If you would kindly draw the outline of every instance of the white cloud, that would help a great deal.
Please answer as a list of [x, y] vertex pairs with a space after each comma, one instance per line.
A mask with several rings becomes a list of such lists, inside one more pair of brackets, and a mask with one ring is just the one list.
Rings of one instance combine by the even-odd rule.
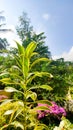
[[13, 31], [11, 32], [2, 33], [4, 32], [1, 33], [0, 31], [0, 37], [2, 38], [6, 38], [7, 39], [9, 44], [10, 44], [11, 47], [16, 47], [16, 43], [13, 41], [15, 40], [19, 42], [20, 42], [20, 40], [17, 34], [16, 33], [15, 27], [13, 25], [9, 25], [4, 28], [9, 29], [11, 29]]
[[42, 18], [46, 20], [46, 21], [50, 19], [51, 17], [51, 15], [47, 13], [44, 13], [42, 17], [44, 17]]
[[64, 61], [73, 61], [73, 45], [70, 50], [68, 51], [70, 52], [65, 52], [62, 54], [58, 56], [53, 56], [52, 58], [56, 60], [56, 59], [63, 58], [66, 60]]

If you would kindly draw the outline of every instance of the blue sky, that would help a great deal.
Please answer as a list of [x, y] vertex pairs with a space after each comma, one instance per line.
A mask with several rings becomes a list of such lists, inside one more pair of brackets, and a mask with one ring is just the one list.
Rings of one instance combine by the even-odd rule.
[[[46, 39], [46, 43], [49, 47], [52, 54], [54, 58], [65, 57], [63, 58], [73, 60], [72, 55], [73, 57], [73, 0], [0, 0], [0, 11], [4, 10], [4, 14], [6, 18], [6, 20], [7, 26], [13, 28], [17, 25], [18, 19], [19, 16], [22, 15], [22, 11], [27, 12], [28, 16], [31, 20], [31, 25], [33, 25], [34, 29], [36, 32], [40, 32], [44, 31], [47, 38]], [[8, 34], [3, 35], [9, 39], [9, 40], [11, 39], [13, 40], [17, 38], [16, 34], [11, 34], [12, 33]], [[14, 42], [10, 43], [13, 44], [13, 43]]]

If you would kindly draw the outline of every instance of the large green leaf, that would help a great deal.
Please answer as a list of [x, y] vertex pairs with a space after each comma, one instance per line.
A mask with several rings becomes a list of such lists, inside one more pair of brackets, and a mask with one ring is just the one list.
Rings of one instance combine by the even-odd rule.
[[2, 130], [6, 129], [9, 125], [10, 124], [8, 124], [5, 125], [0, 128], [0, 130]]
[[37, 103], [46, 104], [51, 106], [52, 104], [50, 101], [46, 100], [41, 100], [37, 101]]
[[39, 77], [46, 76], [50, 77], [51, 79], [53, 77], [52, 74], [51, 74], [47, 72], [39, 72], [38, 71], [34, 72], [35, 75]]
[[12, 69], [17, 70], [22, 73], [22, 71], [18, 66], [14, 65], [13, 64]]
[[33, 52], [31, 55], [32, 58], [34, 55], [40, 55], [36, 52]]
[[12, 114], [14, 110], [7, 110], [4, 114], [4, 115], [8, 115]]
[[22, 122], [15, 121], [10, 124], [12, 125], [16, 128], [18, 128], [18, 127], [22, 129], [23, 130], [24, 130], [24, 126], [20, 123]]
[[21, 100], [20, 100], [17, 102], [18, 104], [19, 105], [22, 107], [24, 107], [24, 102]]
[[18, 92], [22, 94], [23, 95], [25, 94], [23, 92], [16, 89], [12, 87], [5, 87], [4, 91], [9, 93], [14, 92]]
[[9, 74], [9, 72], [4, 72], [0, 74], [0, 76], [4, 76]]
[[40, 88], [51, 91], [52, 90], [54, 90], [48, 85], [42, 85], [38, 87]]
[[36, 60], [31, 64], [30, 69], [36, 64], [42, 61], [47, 61], [47, 62], [51, 61], [47, 58], [40, 58]]
[[6, 99], [1, 103], [0, 107], [1, 107], [6, 104], [6, 105], [14, 100], [12, 99]]
[[33, 52], [34, 51], [36, 47], [36, 43], [34, 42], [32, 42], [27, 46], [26, 51], [26, 57], [30, 57], [29, 58], [32, 56]]
[[35, 130], [49, 130], [48, 126], [47, 126], [44, 124], [38, 124], [40, 125], [36, 125], [34, 129]]
[[50, 91], [53, 90], [49, 85], [37, 85], [39, 86], [34, 86], [29, 89], [30, 90], [40, 88]]
[[53, 77], [52, 74], [51, 74], [47, 72], [40, 72], [36, 71], [36, 72], [31, 73], [31, 77], [30, 75], [28, 79], [26, 82], [27, 84], [32, 81], [35, 77], [39, 77], [46, 76], [52, 78]]
[[17, 45], [20, 57], [21, 56], [24, 54], [25, 54], [25, 48], [16, 41], [15, 41]]
[[23, 66], [22, 64], [23, 69], [24, 79], [26, 77], [27, 78], [29, 70], [29, 64], [30, 66], [29, 58], [25, 58], [24, 61]]
[[14, 57], [18, 66], [21, 70], [22, 72], [22, 64], [19, 54], [18, 56], [14, 55]]
[[48, 110], [50, 109], [46, 106], [38, 106], [30, 110], [30, 113], [34, 112], [33, 113], [38, 111], [39, 110], [43, 111]]
[[37, 98], [37, 94], [36, 93], [31, 91], [27, 91], [26, 95], [26, 99], [31, 98], [34, 102]]
[[[22, 110], [23, 112], [23, 107], [21, 108], [19, 108], [16, 112], [14, 119], [16, 119], [20, 114], [21, 116]], [[23, 116], [24, 116], [24, 115], [23, 114]]]
[[5, 87], [4, 91], [5, 90], [7, 92], [18, 92], [18, 90], [12, 87]]
[[11, 84], [11, 79], [9, 78], [2, 78], [4, 79], [0, 79], [0, 81], [6, 84]]

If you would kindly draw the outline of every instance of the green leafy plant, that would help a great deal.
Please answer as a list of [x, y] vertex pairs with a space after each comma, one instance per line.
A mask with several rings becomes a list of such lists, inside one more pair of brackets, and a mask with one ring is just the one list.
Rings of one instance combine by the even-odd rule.
[[53, 130], [73, 130], [73, 124], [71, 124], [71, 122], [67, 119], [64, 117], [63, 117], [61, 122], [60, 123], [59, 127], [56, 126]]
[[[48, 110], [48, 107], [44, 106], [37, 106], [37, 103], [41, 103], [45, 104], [47, 101], [47, 104], [51, 105], [52, 104], [48, 101], [44, 100], [37, 100], [37, 93], [36, 93], [32, 90], [36, 89], [40, 89], [38, 88], [49, 90], [47, 91], [51, 91], [53, 89], [49, 86], [44, 84], [45, 85], [35, 85], [30, 87], [30, 85], [32, 82], [34, 78], [39, 77], [46, 76], [50, 77], [53, 76], [49, 73], [45, 72], [40, 72], [36, 71], [32, 72], [32, 68], [39, 62], [44, 61], [49, 61], [49, 59], [45, 58], [36, 59], [32, 63], [31, 60], [36, 53], [34, 51], [36, 47], [36, 43], [35, 42], [31, 42], [27, 47], [26, 49], [21, 45], [17, 42], [16, 42], [18, 50], [18, 53], [15, 55], [14, 56], [17, 65], [12, 65], [9, 71], [5, 70], [1, 73], [1, 77], [3, 74], [3, 78], [1, 79], [0, 80], [0, 81], [9, 86], [4, 89], [7, 92], [11, 93], [15, 93], [22, 94], [23, 98], [22, 100], [18, 99], [14, 100], [16, 99], [7, 100], [0, 105], [0, 109], [3, 111], [2, 115], [4, 119], [4, 116], [6, 120], [6, 124], [5, 125], [0, 127], [1, 130], [12, 127], [16, 128], [20, 127], [23, 130], [41, 130], [39, 129], [44, 130], [42, 129], [48, 130], [48, 127], [44, 124], [40, 123], [37, 118], [37, 110]], [[21, 91], [13, 87], [10, 86], [12, 85], [16, 85], [21, 88]], [[8, 75], [6, 76], [8, 77], [4, 77], [4, 76]], [[6, 108], [3, 106], [7, 106]], [[3, 108], [5, 109], [2, 109]]]

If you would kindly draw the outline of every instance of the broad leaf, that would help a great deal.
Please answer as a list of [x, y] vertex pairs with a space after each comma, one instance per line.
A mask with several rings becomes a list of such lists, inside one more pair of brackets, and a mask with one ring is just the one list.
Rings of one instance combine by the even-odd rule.
[[34, 112], [35, 110], [37, 113], [38, 110], [45, 111], [43, 110], [48, 110], [50, 109], [46, 106], [39, 106], [35, 107], [32, 111]]
[[38, 72], [33, 72], [31, 76], [30, 75], [30, 79], [29, 77], [28, 80], [26, 82], [27, 84], [32, 81], [35, 77], [39, 77], [46, 76], [51, 78], [52, 77], [53, 77], [50, 73], [46, 72], [40, 72], [36, 71]]
[[15, 41], [17, 45], [20, 56], [23, 54], [25, 54], [25, 48], [16, 41]]
[[16, 128], [18, 128], [18, 127], [22, 129], [23, 130], [24, 130], [24, 126], [19, 122], [17, 121], [15, 121], [10, 124], [12, 125]]
[[13, 65], [12, 68], [15, 69], [16, 69], [22, 73], [21, 69], [17, 66], [15, 65]]
[[9, 74], [9, 72], [4, 72], [0, 74], [0, 76], [4, 76]]
[[42, 85], [38, 87], [40, 88], [51, 91], [52, 90], [54, 90], [48, 85]]
[[30, 69], [36, 64], [42, 61], [49, 61], [47, 62], [51, 61], [47, 58], [40, 58], [36, 60], [31, 64]]
[[16, 111], [16, 113], [14, 119], [16, 119], [20, 114], [21, 116], [21, 114], [23, 110], [23, 108], [19, 109]]
[[6, 87], [4, 90], [7, 92], [18, 92], [18, 90], [14, 89], [16, 88], [10, 87]]
[[0, 81], [7, 84], [11, 82], [11, 79], [9, 78], [2, 78], [4, 79], [0, 79]]
[[29, 91], [26, 93], [26, 99], [31, 98], [34, 102], [37, 98], [37, 94], [35, 92]]
[[34, 72], [35, 75], [39, 77], [46, 76], [52, 78], [53, 77], [50, 73], [46, 72], [39, 72], [38, 71]]
[[12, 101], [14, 100], [12, 99], [7, 99], [3, 101], [0, 106], [4, 105], [11, 102]]
[[36, 43], [34, 42], [32, 42], [27, 46], [26, 51], [26, 57], [30, 57], [29, 58], [32, 56], [33, 52], [34, 51], [36, 47]]
[[35, 86], [30, 88], [29, 90], [40, 88], [50, 91], [53, 90], [49, 85], [42, 85], [38, 86]]
[[26, 77], [27, 78], [29, 70], [29, 64], [30, 66], [29, 58], [25, 58], [24, 61], [23, 66], [22, 64], [23, 69], [22, 67], [23, 71], [24, 79]]
[[22, 107], [24, 107], [24, 105], [23, 101], [18, 101], [18, 104]]
[[40, 55], [36, 52], [33, 52], [31, 55], [32, 58], [34, 55]]
[[35, 130], [49, 130], [48, 126], [47, 126], [44, 124], [40, 124], [33, 129]]
[[37, 103], [46, 104], [51, 106], [52, 104], [50, 101], [46, 100], [41, 100], [37, 101]]
[[8, 110], [3, 114], [5, 115], [9, 115], [13, 113], [13, 110]]

